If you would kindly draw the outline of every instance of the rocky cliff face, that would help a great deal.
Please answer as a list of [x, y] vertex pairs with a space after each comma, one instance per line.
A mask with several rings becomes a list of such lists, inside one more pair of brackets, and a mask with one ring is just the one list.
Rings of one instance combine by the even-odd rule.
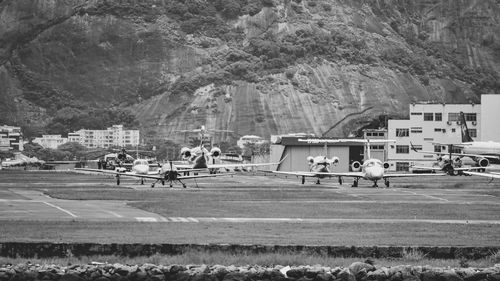
[[[430, 0], [426, 1], [392, 0], [351, 1], [317, 0], [162, 1], [158, 0], [140, 1], [26, 1], [2, 0], [0, 4], [0, 109], [5, 113], [0, 122], [46, 126], [57, 112], [68, 107], [83, 110], [88, 107], [118, 107], [131, 109], [139, 120], [142, 133], [151, 139], [171, 139], [182, 142], [186, 136], [175, 132], [205, 124], [208, 128], [233, 130], [235, 134], [224, 134], [217, 138], [228, 139], [247, 134], [266, 136], [279, 133], [306, 132], [322, 135], [345, 135], [379, 114], [405, 115], [409, 103], [420, 101], [457, 102], [479, 102], [480, 93], [498, 93], [500, 66], [500, 0]], [[24, 111], [31, 112], [26, 118]]]

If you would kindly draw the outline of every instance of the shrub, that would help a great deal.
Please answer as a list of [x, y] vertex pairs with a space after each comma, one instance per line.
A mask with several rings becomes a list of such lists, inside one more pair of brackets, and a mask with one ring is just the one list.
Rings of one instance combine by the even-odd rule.
[[332, 6], [331, 5], [327, 3], [323, 3], [322, 6], [323, 10], [327, 12], [331, 11], [332, 10]]

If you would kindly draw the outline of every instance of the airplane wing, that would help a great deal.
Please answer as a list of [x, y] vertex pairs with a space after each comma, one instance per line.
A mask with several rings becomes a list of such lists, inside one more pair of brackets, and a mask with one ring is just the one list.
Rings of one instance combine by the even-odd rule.
[[432, 176], [444, 176], [448, 174], [443, 173], [421, 173], [417, 174], [407, 173], [403, 173], [399, 174], [395, 173], [390, 173], [392, 174], [384, 174], [383, 178], [386, 179], [384, 178], [409, 177], [413, 177]]
[[500, 179], [500, 174], [487, 173], [483, 173], [473, 172], [465, 171], [462, 173], [469, 175], [473, 175], [478, 176], [487, 177], [493, 180], [494, 179]]
[[347, 177], [360, 178], [364, 177], [364, 173], [362, 172], [332, 172], [328, 173], [324, 172], [319, 172], [314, 174], [328, 176]]
[[147, 177], [156, 179], [161, 177], [158, 176], [158, 172], [151, 171], [146, 175], [138, 174], [131, 172], [120, 172], [112, 170], [93, 169], [87, 168], [75, 168], [75, 170], [83, 171], [96, 172], [106, 174], [135, 177]]
[[270, 171], [273, 173], [278, 174], [293, 175], [298, 176], [311, 177], [315, 177], [319, 174], [317, 173], [301, 171]]
[[[483, 167], [453, 167], [453, 170], [458, 171], [463, 171], [476, 170], [480, 170], [485, 168]], [[413, 166], [410, 168], [416, 169], [425, 170], [442, 171], [444, 169], [437, 167], [433, 167], [417, 166]]]
[[[482, 158], [499, 159], [500, 159], [500, 157], [496, 155], [488, 155], [478, 154], [458, 153], [452, 152], [451, 154], [455, 156], [464, 157]], [[415, 152], [425, 154], [432, 154], [441, 156], [444, 155], [448, 155], [451, 153], [438, 152], [430, 151], [426, 151], [418, 150], [414, 147], [412, 143], [410, 141], [411, 149]], [[453, 144], [453, 146], [459, 146], [461, 145], [457, 145]], [[443, 145], [447, 145], [445, 144], [440, 144]]]

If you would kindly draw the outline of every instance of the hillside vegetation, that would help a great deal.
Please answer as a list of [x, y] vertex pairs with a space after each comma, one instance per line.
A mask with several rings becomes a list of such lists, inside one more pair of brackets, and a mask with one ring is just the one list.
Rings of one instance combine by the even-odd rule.
[[82, 128], [103, 128], [114, 123], [140, 128], [142, 134], [150, 140], [168, 139], [186, 143], [186, 135], [175, 132], [203, 125], [213, 129], [226, 129], [235, 131], [216, 137], [228, 141], [246, 134], [268, 135], [278, 133], [301, 132], [334, 135], [345, 135], [383, 114], [404, 116], [410, 102], [427, 101], [454, 103], [479, 102], [482, 93], [498, 93], [500, 89], [500, 1], [431, 0], [427, 1], [393, 0], [350, 1], [324, 0], [171, 0], [72, 1], [36, 0], [5, 0], [0, 2], [0, 20], [7, 24], [0, 28], [0, 111], [7, 113], [0, 116], [0, 123], [19, 124], [32, 134], [43, 132], [62, 133]]

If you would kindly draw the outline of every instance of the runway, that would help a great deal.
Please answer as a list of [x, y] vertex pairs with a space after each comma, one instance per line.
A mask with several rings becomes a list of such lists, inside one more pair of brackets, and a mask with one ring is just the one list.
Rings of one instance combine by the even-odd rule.
[[[278, 243], [284, 239], [292, 244], [309, 242], [318, 244], [345, 243], [382, 243], [386, 245], [406, 243], [438, 245], [445, 243], [464, 245], [488, 245], [500, 242], [500, 189], [496, 183], [470, 177], [446, 177], [446, 181], [437, 182], [433, 179], [419, 179], [417, 184], [407, 180], [394, 181], [391, 188], [373, 188], [366, 184], [354, 189], [347, 185], [340, 186], [335, 180], [324, 179], [320, 186], [308, 181], [304, 186], [294, 177], [277, 177], [258, 174], [242, 174], [231, 177], [209, 178], [188, 183], [188, 188], [150, 187], [132, 179], [123, 179], [120, 186], [116, 186], [113, 177], [67, 173], [30, 173], [13, 172], [0, 174], [0, 219], [5, 230], [0, 239], [5, 241], [61, 239], [81, 241], [103, 241], [154, 242], [191, 243], [199, 241], [206, 243]], [[27, 234], [18, 238], [19, 232]]]

